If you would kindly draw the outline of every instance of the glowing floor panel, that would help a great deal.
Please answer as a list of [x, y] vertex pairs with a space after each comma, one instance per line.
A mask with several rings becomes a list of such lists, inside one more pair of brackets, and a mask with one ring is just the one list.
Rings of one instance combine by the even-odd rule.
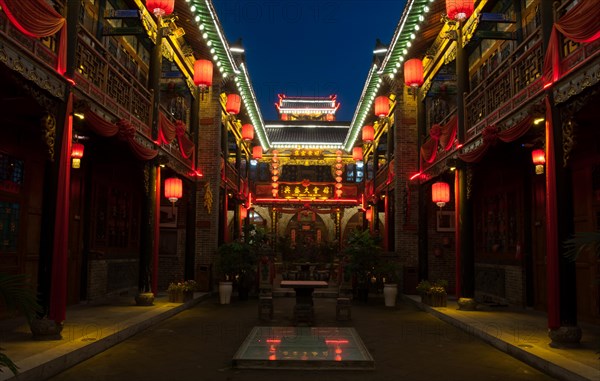
[[233, 361], [233, 367], [259, 369], [273, 368], [302, 369], [308, 368], [321, 369], [374, 369], [374, 361], [354, 328], [322, 327], [254, 327], [234, 356]]

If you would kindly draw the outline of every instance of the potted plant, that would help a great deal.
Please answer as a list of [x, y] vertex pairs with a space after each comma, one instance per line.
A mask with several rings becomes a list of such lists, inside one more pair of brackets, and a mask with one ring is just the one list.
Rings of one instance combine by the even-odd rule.
[[[0, 303], [5, 307], [6, 311], [13, 312], [20, 312], [25, 316], [33, 332], [36, 321], [45, 319], [37, 319], [37, 315], [43, 313], [43, 309], [38, 303], [34, 291], [29, 287], [26, 276], [22, 274], [13, 275], [13, 274], [0, 273]], [[8, 356], [0, 351], [0, 373], [4, 367], [12, 371], [16, 376], [18, 372], [18, 368]], [[56, 329], [56, 323], [51, 321], [54, 325]]]
[[437, 280], [433, 282], [429, 282], [428, 280], [423, 280], [415, 287], [421, 296], [421, 299], [424, 304], [427, 304], [433, 307], [446, 307], [447, 303], [447, 294], [446, 289], [449, 283], [445, 280]]
[[182, 303], [193, 299], [193, 295], [197, 288], [197, 283], [193, 280], [184, 280], [186, 281], [175, 282], [171, 282], [168, 287], [167, 291], [169, 296], [169, 302]]
[[386, 259], [379, 264], [378, 269], [379, 276], [382, 281], [384, 286], [383, 290], [385, 305], [387, 307], [395, 307], [398, 291], [398, 284], [399, 278], [398, 274], [399, 270], [399, 266], [397, 261], [393, 259]]
[[218, 249], [218, 255], [215, 263], [218, 275], [220, 279], [219, 286], [220, 304], [229, 304], [233, 288], [233, 281], [237, 282], [238, 286], [238, 291], [241, 285], [242, 290], [251, 284], [255, 270], [255, 256], [251, 251], [249, 245], [243, 242], [234, 241], [221, 245]]
[[353, 285], [359, 300], [366, 302], [368, 298], [368, 291], [371, 280], [375, 275], [375, 271], [380, 251], [380, 247], [377, 244], [376, 238], [373, 237], [368, 230], [355, 230], [351, 232], [344, 250], [344, 255], [347, 257], [345, 271], [353, 277]]

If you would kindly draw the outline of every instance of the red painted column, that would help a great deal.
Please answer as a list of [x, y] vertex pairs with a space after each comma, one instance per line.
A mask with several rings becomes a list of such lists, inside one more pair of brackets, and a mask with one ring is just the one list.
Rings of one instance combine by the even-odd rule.
[[49, 318], [53, 320], [57, 323], [62, 323], [66, 318], [67, 288], [68, 265], [67, 261], [68, 251], [69, 221], [70, 197], [70, 183], [72, 130], [73, 118], [72, 114], [73, 96], [70, 92], [67, 103], [64, 129], [61, 146], [59, 162], [60, 167], [58, 175], [54, 238], [53, 243], [53, 248], [51, 282], [49, 313]]
[[456, 259], [455, 262], [455, 292], [456, 298], [461, 298], [461, 242], [460, 237], [461, 229], [460, 218], [460, 183], [459, 172], [458, 168], [455, 172], [454, 192], [455, 196], [455, 254]]
[[156, 169], [155, 204], [154, 223], [154, 245], [152, 249], [153, 250], [152, 273], [151, 287], [152, 293], [156, 296], [158, 292], [158, 273], [159, 251], [159, 246], [160, 230], [159, 223], [160, 219], [161, 189], [161, 168], [159, 165]]
[[549, 98], [547, 94], [545, 99], [546, 107], [546, 119], [545, 128], [546, 150], [546, 243], [547, 283], [547, 303], [548, 329], [558, 329], [560, 326], [560, 301], [559, 296], [560, 291], [559, 264], [558, 232], [557, 217], [556, 178], [555, 176], [556, 168], [555, 148], [552, 115], [552, 110]]

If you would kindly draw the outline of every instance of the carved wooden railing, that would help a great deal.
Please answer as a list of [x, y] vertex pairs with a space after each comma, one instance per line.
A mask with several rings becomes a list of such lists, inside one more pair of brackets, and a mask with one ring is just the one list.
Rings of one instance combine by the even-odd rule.
[[536, 32], [531, 34], [524, 42], [481, 81], [465, 98], [466, 121], [465, 119], [466, 141], [471, 140], [487, 125], [495, 123], [498, 119], [512, 112], [518, 107], [538, 94], [542, 91], [541, 75], [544, 57], [544, 53], [542, 48], [541, 31], [539, 27]]
[[129, 120], [141, 134], [151, 138], [150, 128], [151, 124], [152, 94], [138, 79], [119, 63], [104, 45], [82, 27], [79, 31], [76, 53], [77, 71], [75, 80], [79, 89], [120, 118]]

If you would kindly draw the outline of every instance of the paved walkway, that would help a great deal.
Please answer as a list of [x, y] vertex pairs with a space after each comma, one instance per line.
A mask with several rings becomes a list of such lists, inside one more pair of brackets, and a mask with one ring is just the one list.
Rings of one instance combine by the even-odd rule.
[[[164, 296], [158, 296], [153, 307], [138, 307], [128, 298], [101, 305], [80, 305], [69, 307], [62, 340], [54, 341], [32, 341], [28, 326], [21, 321], [13, 320], [0, 321], [0, 347], [20, 368], [20, 376], [14, 377], [6, 368], [0, 375], [0, 380], [43, 380], [86, 359], [91, 357], [147, 328], [184, 310], [208, 298], [208, 294], [197, 293], [194, 300], [183, 304], [169, 303]], [[581, 347], [572, 349], [549, 348], [545, 315], [537, 312], [486, 307], [471, 312], [456, 310], [456, 302], [450, 301], [447, 308], [433, 308], [421, 304], [418, 296], [402, 296], [404, 302], [414, 304], [433, 315], [482, 339], [496, 347], [558, 379], [565, 380], [589, 380], [600, 381], [600, 361], [596, 352], [600, 346], [600, 327], [583, 325], [584, 334]], [[363, 309], [373, 308], [368, 306], [356, 305], [352, 308]]]

